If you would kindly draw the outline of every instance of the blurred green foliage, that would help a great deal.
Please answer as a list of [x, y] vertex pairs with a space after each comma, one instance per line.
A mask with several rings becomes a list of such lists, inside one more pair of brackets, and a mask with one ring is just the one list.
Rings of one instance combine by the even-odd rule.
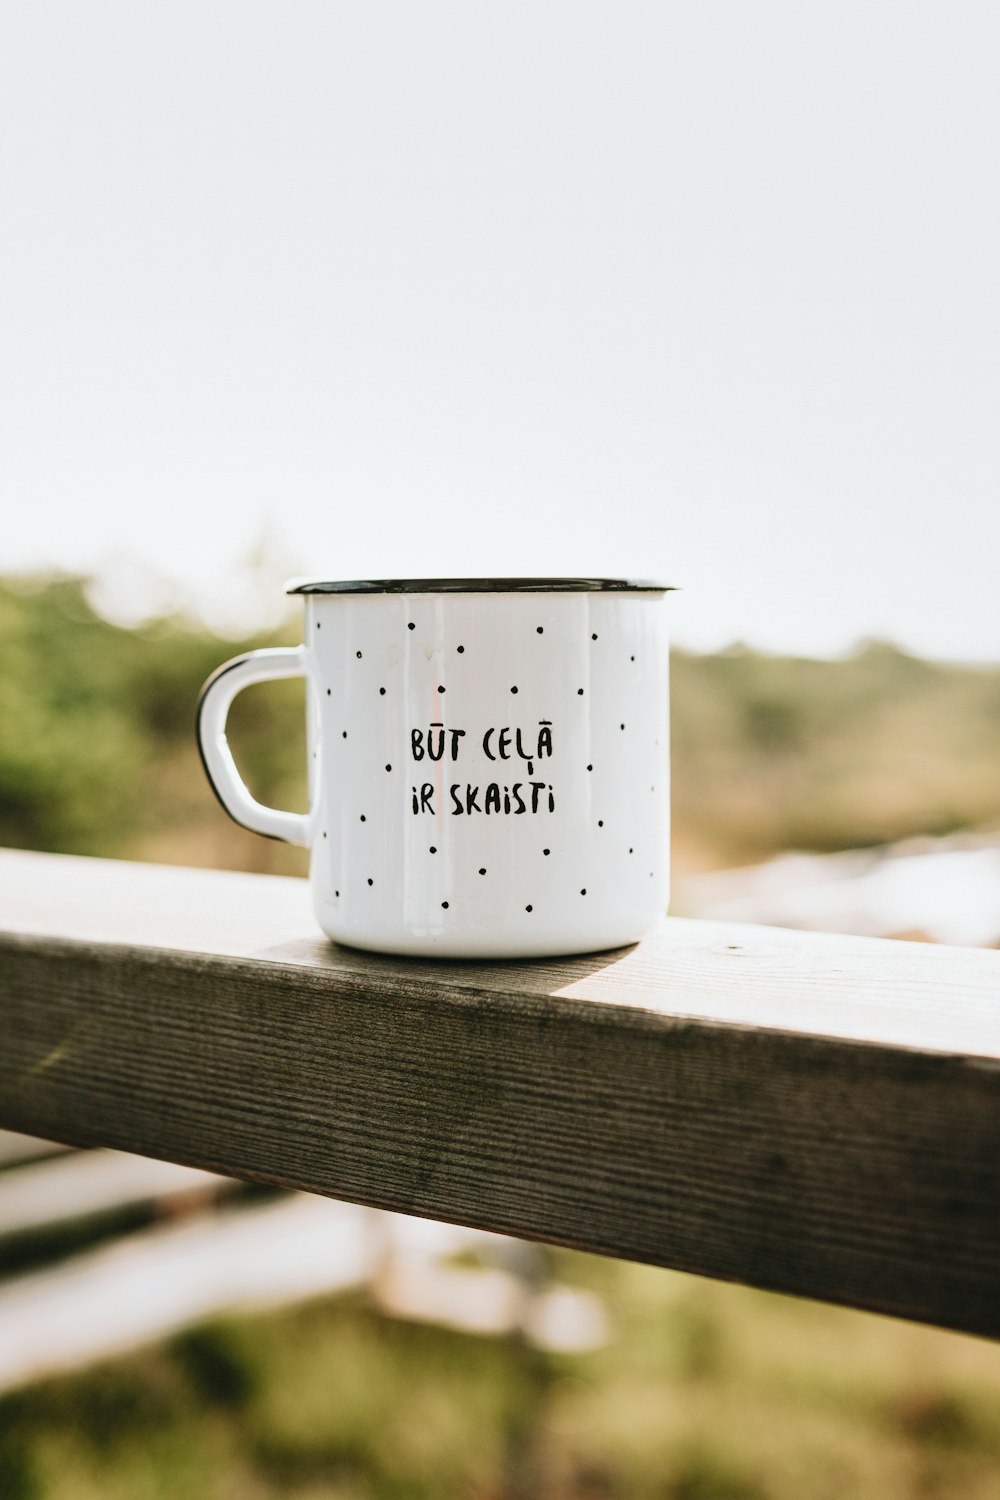
[[[675, 852], [680, 867], [748, 862], [784, 848], [827, 850], [878, 844], [919, 833], [937, 834], [1000, 823], [1000, 669], [931, 664], [874, 642], [846, 660], [820, 661], [765, 656], [738, 647], [710, 657], [675, 651], [672, 688]], [[88, 603], [86, 580], [61, 578], [0, 582], [0, 843], [27, 848], [289, 872], [304, 870], [302, 852], [248, 834], [225, 819], [209, 791], [194, 747], [193, 720], [200, 684], [223, 659], [256, 645], [292, 643], [300, 633], [297, 620], [266, 640], [222, 641], [188, 619], [163, 620], [142, 630], [123, 629], [102, 619]], [[249, 782], [262, 800], [284, 807], [304, 806], [303, 684], [288, 682], [252, 689], [238, 698], [232, 712], [232, 739]]]
[[940, 835], [1000, 822], [1000, 667], [928, 663], [885, 643], [871, 642], [848, 658], [826, 661], [766, 656], [742, 648], [704, 657], [675, 652], [673, 671], [674, 816], [678, 837], [702, 848], [710, 860], [738, 864], [786, 849], [822, 851], [878, 845], [918, 834]]
[[[194, 718], [200, 686], [224, 658], [259, 645], [293, 643], [294, 629], [282, 639], [223, 641], [186, 619], [162, 620], [142, 630], [125, 629], [103, 620], [89, 604], [85, 580], [63, 578], [0, 583], [0, 844], [34, 849], [257, 869], [303, 870], [302, 853], [252, 836], [229, 822], [214, 800], [199, 762], [194, 739]], [[302, 683], [287, 682], [245, 692], [234, 706], [230, 722], [248, 781], [264, 801], [287, 807], [302, 805], [305, 763]]]
[[359, 1295], [318, 1301], [293, 1310], [207, 1324], [151, 1350], [0, 1398], [0, 1494], [11, 1500], [459, 1500], [995, 1500], [1000, 1484], [1000, 1349], [986, 1342], [647, 1268], [555, 1251], [554, 1273], [602, 1295], [614, 1321], [612, 1343], [586, 1356], [542, 1353], [515, 1337], [491, 1339], [387, 1319]]

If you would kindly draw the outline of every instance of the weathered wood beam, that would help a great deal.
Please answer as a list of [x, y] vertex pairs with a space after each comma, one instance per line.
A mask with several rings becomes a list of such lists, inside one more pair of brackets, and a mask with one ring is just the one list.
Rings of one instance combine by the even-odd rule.
[[631, 950], [557, 962], [476, 964], [384, 959], [333, 947], [314, 930], [302, 881], [10, 853], [0, 858], [0, 1126], [74, 1144], [111, 1146], [233, 1175], [1000, 1336], [1000, 953], [669, 919], [655, 938]]

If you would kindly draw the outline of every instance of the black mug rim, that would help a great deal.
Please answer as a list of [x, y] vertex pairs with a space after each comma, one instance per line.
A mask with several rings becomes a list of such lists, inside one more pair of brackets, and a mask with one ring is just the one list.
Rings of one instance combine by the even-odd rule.
[[676, 590], [672, 586], [658, 581], [617, 578], [549, 577], [500, 578], [437, 578], [358, 580], [292, 579], [285, 590], [290, 595], [335, 595], [475, 593], [550, 593], [583, 592], [650, 593], [660, 594]]

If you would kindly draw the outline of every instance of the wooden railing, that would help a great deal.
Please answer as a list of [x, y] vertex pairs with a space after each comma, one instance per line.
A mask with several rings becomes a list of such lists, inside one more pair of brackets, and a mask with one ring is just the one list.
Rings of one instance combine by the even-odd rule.
[[558, 962], [475, 964], [386, 959], [332, 947], [315, 930], [303, 881], [7, 852], [0, 856], [0, 1126], [77, 1145], [106, 1145], [245, 1178], [1000, 1336], [1000, 953], [671, 919], [636, 949]]

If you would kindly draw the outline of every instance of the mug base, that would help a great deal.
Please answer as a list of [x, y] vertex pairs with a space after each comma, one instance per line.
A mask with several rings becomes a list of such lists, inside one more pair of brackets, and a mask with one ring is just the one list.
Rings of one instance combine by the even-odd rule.
[[319, 914], [320, 926], [331, 941], [340, 946], [377, 954], [425, 959], [499, 961], [550, 959], [601, 953], [633, 946], [655, 929], [661, 918], [659, 914], [645, 923], [611, 927], [603, 931], [591, 929], [587, 934], [555, 933], [530, 937], [524, 934], [472, 933], [400, 933], [389, 935], [348, 929], [335, 920], [324, 920], [324, 914]]

